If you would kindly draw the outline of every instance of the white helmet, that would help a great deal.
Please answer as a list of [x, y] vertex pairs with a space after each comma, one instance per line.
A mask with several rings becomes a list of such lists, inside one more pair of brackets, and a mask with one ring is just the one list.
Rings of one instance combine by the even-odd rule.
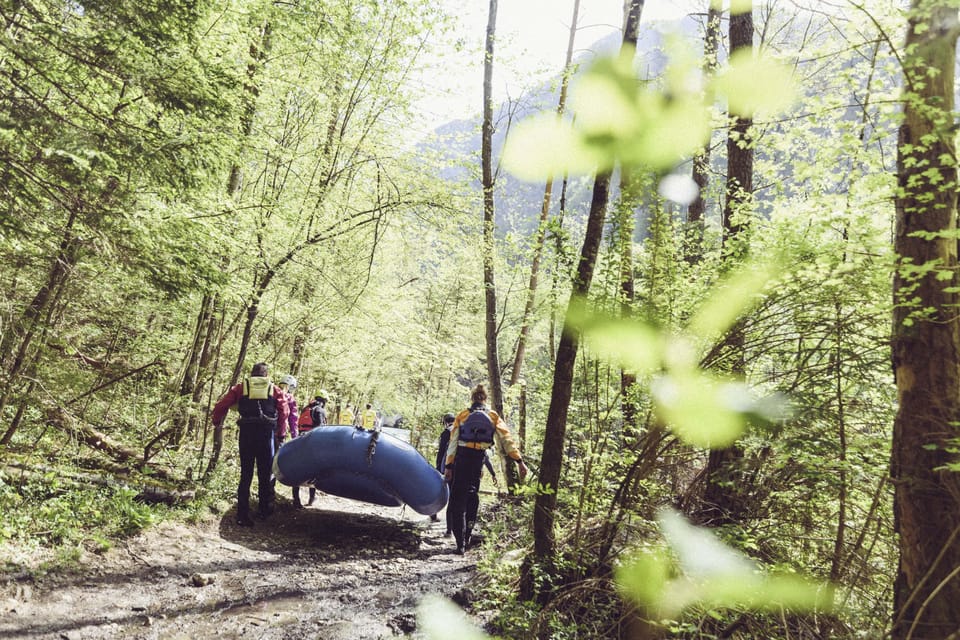
[[291, 389], [295, 389], [297, 386], [297, 379], [293, 376], [288, 374], [283, 377], [280, 384], [285, 384]]

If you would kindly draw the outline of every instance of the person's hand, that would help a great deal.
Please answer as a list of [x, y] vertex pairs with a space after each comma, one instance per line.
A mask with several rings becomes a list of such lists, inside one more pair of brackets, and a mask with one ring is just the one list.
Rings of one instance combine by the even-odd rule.
[[523, 480], [525, 479], [528, 473], [528, 469], [525, 464], [521, 459], [518, 463], [518, 468], [520, 479]]

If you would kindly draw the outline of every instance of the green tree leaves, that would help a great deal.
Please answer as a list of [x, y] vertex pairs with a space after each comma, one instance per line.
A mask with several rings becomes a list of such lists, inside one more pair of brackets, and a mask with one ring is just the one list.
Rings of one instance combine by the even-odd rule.
[[633, 51], [628, 51], [616, 57], [601, 58], [574, 84], [571, 94], [571, 110], [575, 115], [573, 120], [559, 118], [553, 114], [542, 114], [521, 122], [508, 140], [504, 155], [505, 166], [518, 177], [532, 181], [563, 173], [576, 174], [610, 170], [617, 164], [666, 170], [697, 152], [708, 139], [712, 124], [710, 105], [716, 100], [726, 101], [730, 112], [742, 116], [777, 112], [786, 108], [794, 101], [796, 92], [791, 70], [769, 57], [753, 58], [750, 52], [734, 55], [715, 77], [702, 79], [696, 62], [685, 54], [675, 54], [662, 83], [638, 80], [633, 64]]
[[741, 436], [749, 423], [756, 420], [771, 421], [783, 416], [784, 400], [776, 397], [759, 398], [741, 381], [700, 368], [700, 350], [706, 345], [710, 345], [754, 305], [765, 289], [774, 282], [781, 267], [775, 263], [750, 263], [717, 285], [695, 314], [683, 334], [673, 334], [643, 322], [581, 316], [579, 322], [589, 344], [602, 354], [622, 364], [625, 368], [651, 380], [651, 391], [659, 419], [688, 444], [703, 447], [722, 447], [730, 445]]
[[643, 550], [616, 570], [618, 583], [625, 594], [659, 618], [670, 618], [695, 605], [711, 608], [745, 608], [755, 610], [830, 611], [833, 595], [831, 587], [813, 582], [791, 573], [772, 573], [762, 571], [757, 564], [718, 540], [711, 531], [691, 525], [679, 514], [671, 510], [661, 510], [657, 520], [669, 548]]

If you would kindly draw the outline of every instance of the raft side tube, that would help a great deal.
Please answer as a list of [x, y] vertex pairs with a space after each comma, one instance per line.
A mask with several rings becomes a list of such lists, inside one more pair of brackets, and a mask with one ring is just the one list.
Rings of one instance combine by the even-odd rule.
[[309, 432], [285, 443], [274, 458], [274, 474], [281, 483], [288, 486], [310, 486], [329, 494], [385, 506], [398, 506], [406, 504], [422, 515], [434, 515], [446, 505], [450, 492], [440, 473], [411, 445], [385, 433], [380, 433], [370, 456], [371, 441], [376, 432], [361, 430], [351, 426], [336, 425], [314, 428]]

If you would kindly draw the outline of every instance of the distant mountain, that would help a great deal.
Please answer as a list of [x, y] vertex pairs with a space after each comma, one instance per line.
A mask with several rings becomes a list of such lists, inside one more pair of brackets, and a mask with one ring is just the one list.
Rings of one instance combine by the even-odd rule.
[[[441, 158], [442, 177], [455, 182], [461, 182], [480, 193], [480, 174], [481, 120], [479, 112], [475, 118], [452, 120], [434, 129], [435, 137], [422, 149]], [[535, 231], [542, 204], [544, 185], [522, 182], [503, 170], [498, 176], [496, 187], [496, 216], [498, 236], [509, 232], [530, 236]], [[555, 111], [559, 100], [560, 72], [512, 103], [502, 103], [495, 109], [494, 158], [500, 158], [506, 137], [508, 122], [511, 126], [531, 115], [545, 111]], [[658, 25], [643, 30], [638, 43], [638, 63], [643, 77], [657, 77], [666, 66], [667, 60], [663, 52], [663, 34]], [[585, 219], [591, 197], [592, 177], [579, 177], [570, 181], [566, 195], [566, 219], [576, 222]], [[576, 75], [588, 68], [591, 60], [598, 56], [615, 53], [620, 47], [620, 35], [613, 34], [594, 43], [575, 60]], [[551, 217], [559, 211], [561, 182], [559, 176], [555, 182], [551, 204]], [[680, 28], [694, 39], [700, 27], [689, 17]]]

